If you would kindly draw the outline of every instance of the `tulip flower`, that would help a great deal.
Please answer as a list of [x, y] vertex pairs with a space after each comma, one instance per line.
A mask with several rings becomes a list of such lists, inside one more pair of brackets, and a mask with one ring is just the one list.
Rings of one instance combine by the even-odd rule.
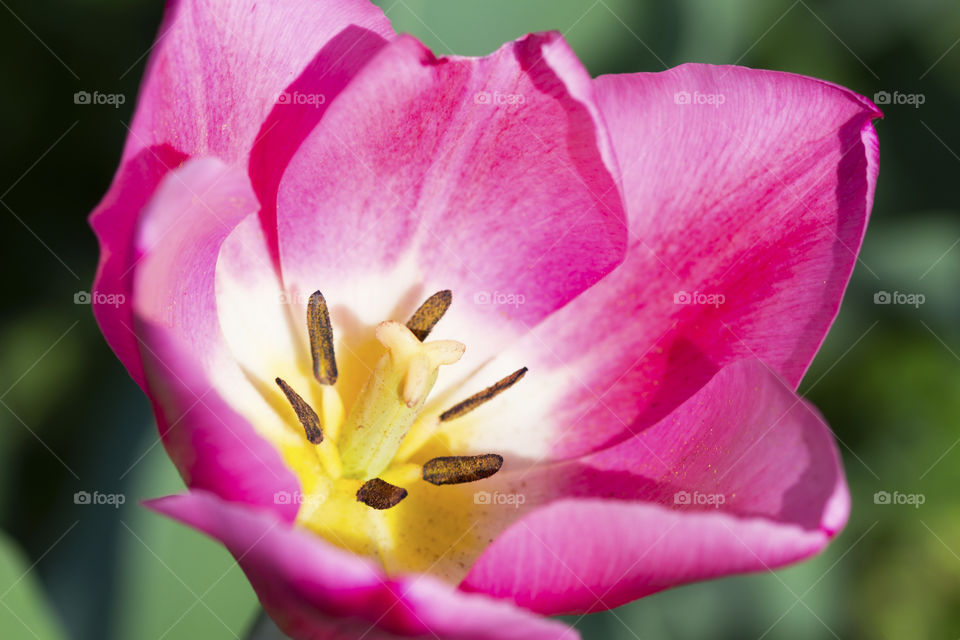
[[149, 506], [218, 539], [235, 556], [272, 619], [293, 638], [573, 638], [577, 633], [544, 615], [603, 610], [678, 584], [790, 564], [821, 551], [846, 523], [850, 499], [831, 429], [796, 389], [837, 313], [865, 231], [877, 175], [876, 106], [846, 88], [798, 75], [728, 66], [686, 65], [662, 72], [590, 77], [558, 33], [528, 35], [482, 58], [436, 57], [413, 37], [394, 35], [381, 11], [361, 0], [182, 0], [170, 4], [148, 67], [117, 175], [91, 220], [102, 247], [95, 291], [125, 294], [128, 305], [94, 307], [105, 338], [153, 404], [162, 441], [189, 490]]

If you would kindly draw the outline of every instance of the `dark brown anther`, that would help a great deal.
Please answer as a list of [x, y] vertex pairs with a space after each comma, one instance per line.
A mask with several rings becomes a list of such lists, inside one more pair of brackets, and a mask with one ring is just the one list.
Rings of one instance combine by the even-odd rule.
[[357, 501], [361, 502], [374, 509], [383, 510], [388, 509], [395, 506], [405, 498], [408, 494], [406, 489], [391, 484], [378, 478], [373, 478], [363, 484], [357, 493]]
[[457, 404], [440, 415], [440, 421], [448, 421], [459, 417], [468, 413], [484, 403], [492, 399], [512, 386], [522, 378], [528, 370], [526, 367], [520, 369], [480, 392]]
[[320, 291], [316, 291], [311, 296], [308, 303], [307, 321], [314, 375], [317, 381], [325, 385], [331, 385], [335, 384], [338, 374], [334, 351], [333, 334], [327, 305]]
[[282, 391], [293, 408], [299, 420], [305, 431], [307, 439], [314, 445], [320, 444], [323, 440], [323, 434], [319, 417], [312, 407], [283, 380], [278, 377], [275, 381]]
[[494, 475], [501, 467], [503, 463], [503, 457], [494, 453], [474, 456], [453, 456], [433, 458], [424, 464], [422, 470], [422, 479], [435, 485], [458, 484], [477, 481]]
[[443, 316], [450, 306], [452, 301], [452, 292], [448, 290], [442, 290], [429, 297], [414, 313], [406, 324], [407, 328], [421, 341], [425, 340], [436, 324]]

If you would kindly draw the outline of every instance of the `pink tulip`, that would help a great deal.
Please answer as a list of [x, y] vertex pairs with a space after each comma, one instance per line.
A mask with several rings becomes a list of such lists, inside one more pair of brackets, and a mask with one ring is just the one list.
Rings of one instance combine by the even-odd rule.
[[[153, 404], [162, 440], [190, 491], [151, 502], [152, 508], [217, 538], [234, 554], [272, 618], [293, 638], [389, 638], [419, 634], [459, 639], [577, 637], [573, 630], [539, 615], [602, 610], [681, 583], [781, 566], [818, 553], [846, 524], [850, 499], [832, 434], [817, 411], [794, 392], [837, 312], [864, 234], [877, 176], [876, 108], [869, 100], [831, 83], [785, 73], [706, 65], [591, 79], [559, 34], [529, 35], [483, 58], [437, 58], [411, 36], [395, 36], [381, 12], [363, 0], [183, 0], [171, 2], [147, 71], [117, 176], [91, 219], [102, 249], [95, 291], [124, 294], [131, 304], [94, 307], [106, 339]], [[443, 292], [404, 326], [428, 295]]]

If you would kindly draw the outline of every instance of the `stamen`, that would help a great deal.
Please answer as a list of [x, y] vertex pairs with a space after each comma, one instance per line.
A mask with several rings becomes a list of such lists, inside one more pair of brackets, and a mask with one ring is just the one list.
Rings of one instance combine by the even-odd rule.
[[391, 484], [378, 478], [374, 478], [364, 483], [356, 494], [357, 500], [375, 509], [381, 510], [388, 509], [395, 506], [405, 498], [408, 494], [406, 489]]
[[448, 290], [442, 290], [429, 297], [414, 313], [406, 324], [407, 328], [422, 342], [426, 338], [448, 309], [452, 301], [452, 292]]
[[494, 475], [501, 467], [503, 463], [503, 457], [494, 453], [475, 456], [453, 456], [433, 458], [424, 464], [422, 470], [422, 479], [435, 485], [457, 484], [477, 481]]
[[448, 421], [462, 416], [466, 414], [510, 388], [522, 378], [528, 370], [526, 366], [520, 369], [480, 392], [455, 405], [451, 408], [443, 412], [439, 417], [440, 421]]
[[338, 374], [334, 352], [332, 327], [327, 306], [324, 298], [320, 291], [315, 291], [309, 299], [307, 314], [307, 321], [314, 375], [318, 382], [325, 385], [331, 385], [335, 384]]
[[275, 381], [282, 391], [293, 408], [299, 420], [305, 431], [307, 439], [313, 444], [318, 445], [323, 441], [323, 433], [320, 421], [318, 416], [311, 406], [284, 381], [278, 377]]

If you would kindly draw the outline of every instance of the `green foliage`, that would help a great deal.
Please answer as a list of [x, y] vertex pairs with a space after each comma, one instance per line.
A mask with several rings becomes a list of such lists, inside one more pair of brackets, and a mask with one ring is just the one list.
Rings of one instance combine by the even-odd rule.
[[0, 532], [0, 638], [37, 638], [41, 640], [59, 640], [65, 637], [58, 621], [51, 608], [46, 601], [42, 587], [38, 582], [32, 564], [15, 543], [7, 535]]

